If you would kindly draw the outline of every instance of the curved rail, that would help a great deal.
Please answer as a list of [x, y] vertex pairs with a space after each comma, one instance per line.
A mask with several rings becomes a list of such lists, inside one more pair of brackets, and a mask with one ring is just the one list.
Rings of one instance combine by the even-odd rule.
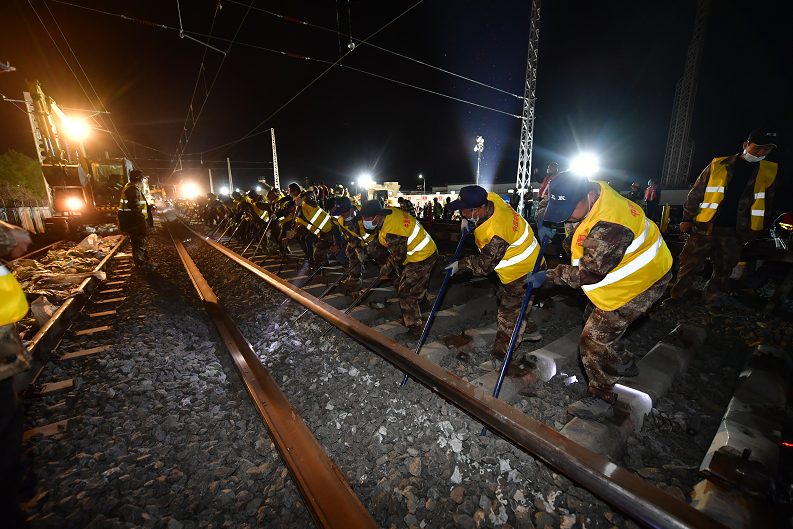
[[599, 455], [579, 445], [543, 424], [490, 395], [376, 331], [242, 257], [231, 250], [196, 232], [179, 219], [191, 233], [271, 286], [321, 317], [414, 379], [445, 399], [527, 453], [544, 461], [604, 500], [649, 527], [676, 529], [726, 529], [726, 526]]
[[375, 522], [355, 494], [339, 469], [327, 455], [262, 363], [203, 277], [184, 247], [178, 233], [187, 230], [183, 225], [173, 225], [173, 219], [165, 224], [179, 255], [189, 275], [237, 368], [254, 405], [265, 423], [267, 429], [305, 502], [314, 521], [318, 527], [337, 528], [377, 528]]

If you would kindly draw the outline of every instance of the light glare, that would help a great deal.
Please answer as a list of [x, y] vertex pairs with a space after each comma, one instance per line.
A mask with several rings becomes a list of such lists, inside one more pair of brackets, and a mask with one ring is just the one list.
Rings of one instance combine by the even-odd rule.
[[229, 190], [228, 187], [223, 187], [220, 189], [220, 193], [224, 195], [228, 194]]
[[366, 188], [370, 186], [374, 183], [372, 179], [370, 174], [366, 173], [363, 173], [359, 178], [358, 182], [359, 186]]
[[579, 156], [572, 160], [570, 170], [574, 172], [588, 177], [598, 172], [599, 170], [599, 161], [595, 155], [587, 153], [581, 153]]
[[181, 191], [183, 197], [188, 199], [192, 199], [199, 195], [200, 192], [196, 184], [191, 182], [187, 182], [182, 184]]
[[88, 134], [88, 128], [83, 121], [71, 120], [66, 123], [66, 129], [69, 136], [73, 139], [79, 141], [86, 137]]
[[69, 211], [73, 211], [78, 210], [83, 208], [84, 202], [78, 198], [74, 197], [69, 197], [65, 202], [66, 206]]

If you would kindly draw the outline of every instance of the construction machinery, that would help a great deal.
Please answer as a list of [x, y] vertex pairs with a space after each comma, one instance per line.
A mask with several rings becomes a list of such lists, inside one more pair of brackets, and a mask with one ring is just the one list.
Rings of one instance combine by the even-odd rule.
[[93, 224], [115, 222], [121, 192], [133, 167], [132, 161], [123, 158], [88, 158], [79, 134], [84, 126], [80, 121], [70, 118], [52, 98], [45, 95], [38, 81], [27, 81], [29, 92], [24, 92], [32, 132], [40, 164], [55, 215], [52, 222], [67, 231], [73, 217], [79, 217], [79, 224]]

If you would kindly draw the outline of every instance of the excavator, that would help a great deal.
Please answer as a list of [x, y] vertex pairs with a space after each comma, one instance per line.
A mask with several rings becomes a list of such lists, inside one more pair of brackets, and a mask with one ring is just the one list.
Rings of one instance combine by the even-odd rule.
[[[79, 122], [72, 120], [52, 98], [45, 95], [38, 81], [27, 81], [29, 91], [24, 94], [36, 149], [55, 215], [47, 221], [49, 231], [69, 231], [75, 229], [77, 224], [115, 223], [121, 192], [134, 166], [127, 158], [88, 158], [82, 141], [76, 140], [76, 145], [70, 146], [65, 132], [80, 126]], [[75, 150], [76, 160], [71, 156]]]

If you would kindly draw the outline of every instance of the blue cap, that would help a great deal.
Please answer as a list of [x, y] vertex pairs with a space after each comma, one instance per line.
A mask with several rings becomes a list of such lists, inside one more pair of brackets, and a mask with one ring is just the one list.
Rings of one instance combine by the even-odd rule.
[[446, 206], [449, 211], [455, 211], [465, 209], [471, 209], [479, 207], [486, 203], [488, 194], [485, 189], [477, 185], [472, 185], [461, 188], [458, 199], [451, 202]]
[[569, 218], [580, 201], [584, 199], [592, 188], [590, 181], [585, 177], [579, 174], [568, 171], [561, 173], [552, 180], [549, 185], [549, 199], [547, 207], [544, 214], [543, 220], [550, 222], [564, 222]]

